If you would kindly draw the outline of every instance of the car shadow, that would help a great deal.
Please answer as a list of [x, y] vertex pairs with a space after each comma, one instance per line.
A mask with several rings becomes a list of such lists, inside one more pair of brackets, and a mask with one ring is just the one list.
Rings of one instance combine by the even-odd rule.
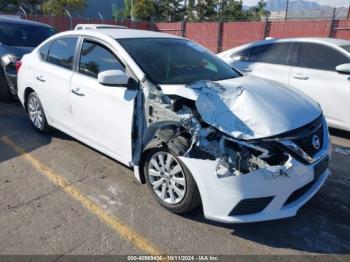
[[350, 250], [349, 228], [347, 225], [337, 226], [333, 224], [334, 222], [319, 214], [313, 209], [312, 204], [301, 209], [295, 217], [277, 220], [242, 224], [226, 224], [205, 219], [201, 208], [197, 208], [184, 215], [185, 218], [216, 227], [226, 228], [231, 231], [232, 236], [238, 237], [263, 245], [275, 248], [296, 250], [302, 252], [306, 252], [322, 254], [349, 254]]
[[26, 152], [31, 152], [41, 147], [51, 143], [52, 137], [56, 137], [62, 139], [69, 140], [73, 139], [61, 132], [55, 130], [49, 135], [38, 133], [40, 132], [35, 131], [30, 122], [30, 121], [23, 108], [17, 101], [13, 103], [1, 103], [0, 106], [0, 163], [9, 160], [18, 156], [20, 154], [4, 142], [9, 139], [14, 142], [18, 146], [24, 148]]

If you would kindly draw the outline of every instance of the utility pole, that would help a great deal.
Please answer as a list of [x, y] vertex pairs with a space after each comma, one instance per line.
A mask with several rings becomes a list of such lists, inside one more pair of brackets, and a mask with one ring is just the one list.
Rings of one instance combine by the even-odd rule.
[[25, 18], [26, 20], [28, 16], [27, 13], [21, 5], [19, 8], [22, 13], [24, 14]]
[[131, 0], [131, 6], [130, 11], [131, 21], [133, 22], [134, 21], [133, 12], [133, 4], [134, 6], [133, 0]]
[[289, 6], [289, 0], [286, 0], [286, 4], [285, 15], [285, 21], [287, 21], [288, 12]]
[[349, 5], [347, 15], [347, 19], [350, 19], [350, 2]]
[[97, 14], [101, 21], [101, 23], [102, 25], [104, 21], [103, 18], [102, 14], [99, 12]]

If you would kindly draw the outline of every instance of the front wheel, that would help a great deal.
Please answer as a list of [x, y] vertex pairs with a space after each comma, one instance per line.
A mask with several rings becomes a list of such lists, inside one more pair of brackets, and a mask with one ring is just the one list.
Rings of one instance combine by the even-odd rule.
[[164, 207], [174, 213], [181, 214], [188, 212], [200, 204], [200, 198], [197, 186], [190, 172], [180, 161], [171, 149], [172, 148], [156, 148], [147, 152], [144, 164], [144, 170], [147, 183], [157, 201]]

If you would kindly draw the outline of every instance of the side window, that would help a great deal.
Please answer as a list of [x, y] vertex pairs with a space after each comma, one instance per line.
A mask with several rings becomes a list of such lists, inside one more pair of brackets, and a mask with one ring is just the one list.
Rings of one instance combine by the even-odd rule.
[[50, 48], [52, 42], [51, 41], [45, 44], [41, 47], [40, 46], [39, 52], [41, 59], [44, 59], [42, 60], [46, 61], [48, 56], [48, 52]]
[[103, 71], [110, 70], [120, 70], [125, 71], [124, 67], [114, 55], [108, 49], [101, 45], [90, 41], [84, 41], [82, 46], [79, 67], [79, 72], [86, 75], [97, 78], [98, 74]]
[[290, 45], [289, 43], [277, 43], [273, 44], [268, 44], [260, 46], [255, 47], [252, 52], [250, 56], [250, 61], [253, 62], [258, 62], [269, 63], [274, 64], [287, 65]]
[[61, 38], [53, 41], [49, 51], [48, 60], [48, 62], [68, 69], [72, 69], [74, 56], [75, 54], [76, 49], [77, 39], [76, 37], [67, 37], [65, 38]]
[[335, 71], [336, 66], [346, 63], [350, 63], [350, 59], [345, 56], [336, 50], [330, 47], [319, 44], [307, 43], [301, 43], [299, 50], [299, 57], [298, 66], [302, 67], [322, 70]]

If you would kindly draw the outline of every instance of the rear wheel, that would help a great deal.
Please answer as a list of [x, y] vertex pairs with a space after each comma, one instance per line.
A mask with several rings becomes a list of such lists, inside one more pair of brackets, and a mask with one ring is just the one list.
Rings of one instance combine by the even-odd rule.
[[29, 117], [30, 120], [34, 128], [39, 131], [45, 133], [51, 131], [51, 127], [48, 125], [46, 117], [43, 108], [39, 99], [36, 93], [34, 92], [33, 92], [29, 94], [27, 101], [27, 109]]
[[180, 141], [173, 141], [177, 139], [176, 137], [172, 142], [169, 143], [167, 147], [150, 149], [146, 154], [144, 164], [144, 171], [147, 183], [157, 201], [164, 207], [174, 213], [181, 214], [188, 212], [200, 204], [200, 195], [196, 183], [187, 167], [177, 158], [180, 152], [177, 152], [180, 147], [178, 145]]
[[7, 82], [3, 71], [0, 68], [0, 102], [5, 102], [14, 101], [14, 97], [15, 98], [11, 93]]

